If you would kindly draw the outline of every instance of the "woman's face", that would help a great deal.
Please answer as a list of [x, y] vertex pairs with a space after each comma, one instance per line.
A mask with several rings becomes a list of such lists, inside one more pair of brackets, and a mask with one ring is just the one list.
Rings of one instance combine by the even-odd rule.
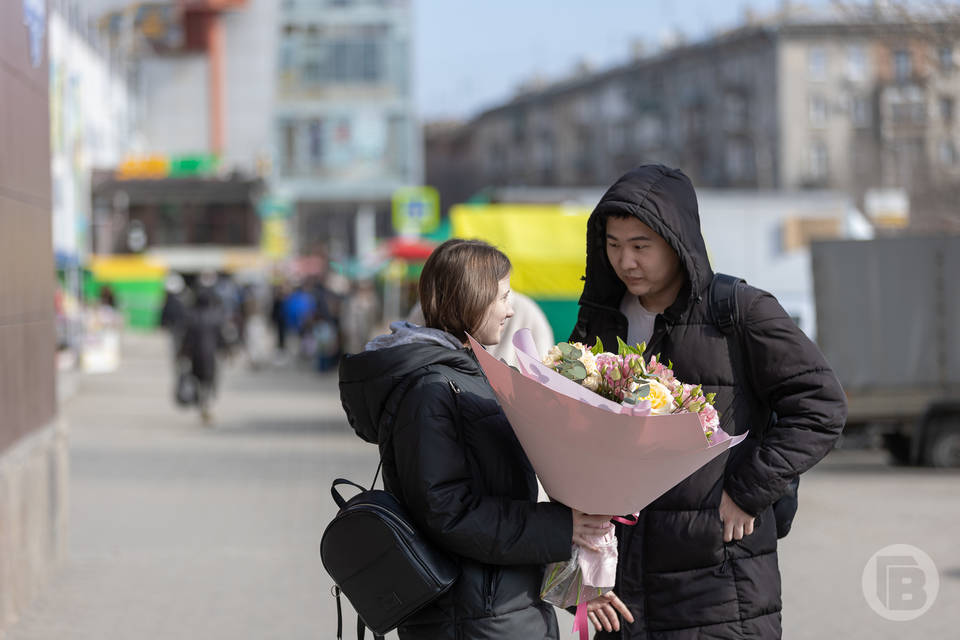
[[479, 326], [472, 334], [477, 341], [484, 345], [495, 345], [500, 343], [506, 320], [514, 315], [511, 298], [510, 283], [510, 278], [509, 274], [498, 282], [498, 295], [485, 312]]

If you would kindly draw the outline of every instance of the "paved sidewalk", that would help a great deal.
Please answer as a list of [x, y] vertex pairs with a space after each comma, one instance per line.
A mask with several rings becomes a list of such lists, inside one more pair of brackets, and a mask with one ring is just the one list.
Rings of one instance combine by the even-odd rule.
[[71, 502], [69, 558], [41, 596], [7, 635], [10, 640], [252, 639], [256, 638], [301, 639], [333, 636], [335, 609], [318, 555], [319, 535], [335, 510], [329, 492], [330, 478], [344, 474], [361, 480], [373, 475], [377, 451], [352, 435], [342, 415], [334, 375], [321, 376], [292, 368], [252, 373], [239, 364], [227, 366], [215, 411], [215, 429], [204, 428], [197, 413], [175, 409], [171, 397], [172, 375], [167, 361], [168, 347], [162, 335], [126, 336], [121, 371], [112, 374], [79, 377], [77, 393], [62, 408], [71, 428]]
[[[7, 635], [7, 640], [292, 640], [334, 637], [335, 608], [317, 552], [320, 534], [336, 510], [329, 493], [330, 481], [341, 474], [367, 483], [376, 466], [376, 449], [354, 437], [343, 417], [334, 375], [321, 376], [291, 367], [254, 373], [239, 364], [226, 367], [213, 430], [202, 427], [198, 414], [173, 408], [167, 345], [161, 336], [127, 336], [121, 372], [77, 378], [77, 391], [62, 409], [71, 426], [71, 509], [69, 558], [39, 598]], [[783, 577], [785, 637], [791, 640], [957, 638], [960, 619], [953, 608], [960, 597], [960, 474], [888, 467], [878, 453], [837, 451], [801, 481], [800, 510], [794, 530], [781, 546], [780, 564]], [[940, 594], [932, 609], [915, 622], [895, 623], [880, 618], [866, 605], [860, 584], [864, 566], [874, 552], [895, 542], [916, 545], [934, 558], [940, 573]], [[561, 637], [568, 640], [572, 617], [560, 612]], [[353, 638], [353, 618], [346, 606], [345, 638]]]

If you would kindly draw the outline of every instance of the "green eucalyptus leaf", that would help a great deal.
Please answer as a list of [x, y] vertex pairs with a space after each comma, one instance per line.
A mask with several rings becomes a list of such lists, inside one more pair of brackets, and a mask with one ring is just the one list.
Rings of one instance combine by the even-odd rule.
[[586, 366], [579, 362], [575, 362], [570, 368], [571, 378], [575, 380], [580, 381], [584, 380], [587, 376]]
[[568, 343], [561, 343], [558, 346], [562, 354], [565, 359], [577, 360], [583, 355], [580, 349]]

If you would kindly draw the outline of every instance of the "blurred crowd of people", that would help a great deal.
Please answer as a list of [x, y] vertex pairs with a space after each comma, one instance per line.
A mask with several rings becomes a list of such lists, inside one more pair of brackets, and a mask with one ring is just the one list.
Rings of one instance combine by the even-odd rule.
[[278, 279], [271, 285], [265, 282], [238, 283], [234, 277], [224, 273], [206, 272], [192, 278], [175, 273], [168, 275], [160, 323], [170, 334], [175, 377], [175, 398], [180, 405], [198, 407], [205, 424], [212, 420], [212, 402], [216, 394], [218, 359], [240, 357], [254, 370], [294, 362], [301, 367], [323, 372], [336, 368], [343, 353], [361, 351], [379, 322], [380, 306], [374, 282], [367, 280], [352, 282], [334, 275], [327, 277], [316, 275], [300, 279]]

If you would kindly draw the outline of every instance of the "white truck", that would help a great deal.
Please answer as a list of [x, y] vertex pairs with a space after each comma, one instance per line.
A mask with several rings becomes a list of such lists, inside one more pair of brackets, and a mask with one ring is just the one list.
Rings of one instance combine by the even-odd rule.
[[817, 324], [817, 342], [836, 372], [848, 396], [849, 410], [846, 434], [879, 434], [896, 462], [941, 467], [960, 467], [960, 236], [941, 235], [929, 237], [897, 237], [862, 240], [819, 241], [812, 244], [812, 263]]

